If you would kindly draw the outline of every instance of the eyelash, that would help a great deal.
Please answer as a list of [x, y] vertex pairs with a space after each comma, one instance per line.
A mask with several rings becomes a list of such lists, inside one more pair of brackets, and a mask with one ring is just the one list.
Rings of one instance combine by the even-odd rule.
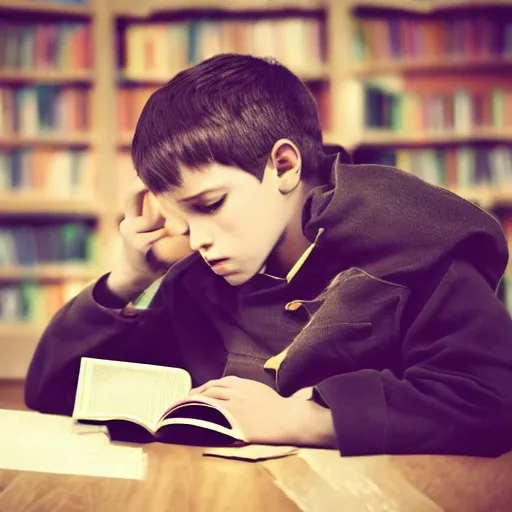
[[202, 204], [197, 204], [193, 207], [197, 212], [205, 214], [211, 214], [215, 213], [221, 208], [225, 201], [226, 197], [226, 195], [224, 195], [217, 201], [211, 204], [206, 205]]

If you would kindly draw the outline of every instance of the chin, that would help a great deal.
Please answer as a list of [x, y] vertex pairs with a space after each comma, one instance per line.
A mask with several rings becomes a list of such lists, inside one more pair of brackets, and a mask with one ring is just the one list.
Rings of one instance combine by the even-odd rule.
[[233, 274], [226, 276], [224, 276], [225, 281], [232, 286], [236, 286], [234, 287], [240, 286], [248, 282], [248, 281], [254, 276], [245, 274], [239, 273], [235, 273], [237, 274]]
[[257, 275], [265, 271], [266, 263], [260, 266], [245, 265], [245, 271], [241, 271], [233, 273], [228, 275], [222, 276], [225, 281], [232, 286], [236, 287], [244, 285], [252, 279]]

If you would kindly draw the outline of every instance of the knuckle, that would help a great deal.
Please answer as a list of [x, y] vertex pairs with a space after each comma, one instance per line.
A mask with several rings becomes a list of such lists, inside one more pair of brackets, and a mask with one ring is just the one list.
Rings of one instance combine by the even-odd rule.
[[131, 183], [128, 188], [128, 195], [138, 193], [146, 189], [145, 185], [140, 178], [136, 177]]
[[130, 238], [134, 236], [135, 232], [133, 224], [130, 221], [124, 220], [120, 223], [119, 227], [119, 231], [123, 238]]
[[119, 227], [119, 231], [121, 235], [125, 236], [127, 233], [127, 225], [125, 220], [124, 220], [120, 222]]

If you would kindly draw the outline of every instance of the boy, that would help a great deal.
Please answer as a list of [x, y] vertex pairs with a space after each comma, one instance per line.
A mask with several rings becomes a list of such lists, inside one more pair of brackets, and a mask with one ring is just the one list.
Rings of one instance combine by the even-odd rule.
[[[274, 61], [224, 53], [181, 72], [149, 99], [138, 122], [131, 150], [139, 181], [129, 195], [125, 220], [120, 225], [125, 244], [117, 266], [65, 306], [50, 323], [37, 348], [26, 380], [26, 403], [41, 412], [71, 414], [81, 357], [87, 356], [185, 367], [192, 374], [196, 392], [220, 401], [236, 416], [252, 442], [337, 447], [343, 455], [394, 453], [426, 453], [499, 455], [512, 445], [512, 321], [494, 293], [508, 261], [507, 243], [497, 222], [482, 210], [458, 197], [393, 168], [373, 165], [354, 166], [343, 162], [344, 154], [324, 155], [315, 102], [298, 78]], [[128, 304], [166, 272], [159, 246], [167, 242], [173, 264], [145, 309]], [[149, 192], [158, 209], [143, 212], [142, 202]], [[194, 254], [183, 258], [183, 240]]]

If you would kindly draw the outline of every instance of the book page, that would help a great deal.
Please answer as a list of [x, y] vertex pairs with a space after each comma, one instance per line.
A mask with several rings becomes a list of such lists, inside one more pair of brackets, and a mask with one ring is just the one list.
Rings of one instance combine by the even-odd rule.
[[159, 430], [159, 432], [164, 431], [161, 429], [174, 425], [186, 425], [213, 431], [233, 439], [244, 442], [243, 434], [239, 431], [230, 429], [218, 424], [195, 418], [179, 417], [181, 418], [171, 418], [165, 420]]
[[284, 457], [298, 453], [298, 448], [293, 446], [250, 444], [249, 445], [237, 447], [219, 447], [207, 448], [203, 450], [203, 456], [211, 456], [225, 458], [231, 458], [241, 460], [258, 461]]
[[116, 418], [131, 419], [140, 419], [155, 431], [158, 419], [171, 404], [185, 397], [191, 389], [191, 376], [183, 369], [143, 364], [112, 361], [89, 358], [82, 358], [73, 417], [83, 419], [112, 419]]
[[214, 425], [218, 425], [231, 431], [231, 436], [241, 440], [245, 439], [243, 432], [235, 417], [229, 411], [218, 404], [218, 401], [202, 395], [193, 395], [177, 402], [165, 415], [160, 425], [176, 423], [175, 419], [184, 418], [193, 418], [205, 421], [212, 425], [209, 429], [218, 431]]
[[77, 425], [70, 417], [44, 414], [28, 411], [0, 410], [1, 435], [0, 440], [0, 468], [21, 471], [33, 471], [49, 473], [144, 480], [147, 469], [147, 458], [141, 447], [111, 445], [104, 427], [83, 425]]

